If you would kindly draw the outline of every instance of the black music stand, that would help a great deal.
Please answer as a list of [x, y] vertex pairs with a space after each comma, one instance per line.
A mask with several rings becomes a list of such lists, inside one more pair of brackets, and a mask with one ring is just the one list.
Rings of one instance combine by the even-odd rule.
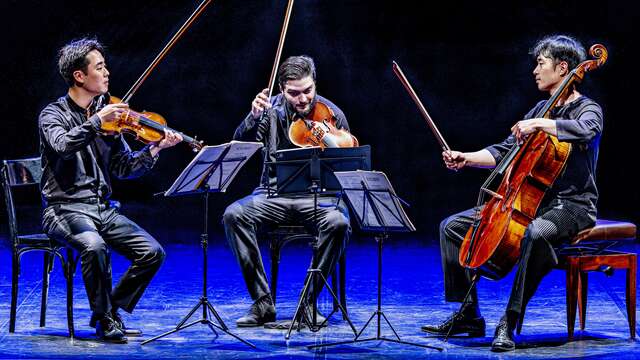
[[[290, 149], [277, 151], [275, 155], [276, 161], [268, 162], [268, 166], [274, 166], [277, 174], [277, 189], [268, 189], [268, 196], [306, 196], [312, 193], [314, 198], [314, 223], [317, 223], [317, 199], [319, 195], [327, 195], [338, 194], [340, 190], [340, 185], [333, 173], [340, 170], [369, 170], [371, 166], [370, 153], [370, 145], [352, 148], [324, 148], [314, 147], [298, 149]], [[318, 331], [336, 311], [335, 309], [329, 314], [323, 323], [317, 324], [317, 311], [316, 294], [309, 294], [310, 285], [317, 283], [316, 276], [322, 281], [353, 331], [355, 336], [356, 329], [338, 298], [329, 285], [321, 270], [312, 267], [313, 260], [317, 258], [317, 234], [314, 242], [312, 260], [290, 325], [284, 338], [288, 340], [294, 327], [297, 322], [297, 331], [301, 329], [303, 320], [311, 331]], [[312, 319], [308, 318], [305, 312], [301, 311], [306, 300], [310, 296], [312, 300]]]
[[[170, 188], [163, 194], [168, 197], [196, 194], [201, 194], [204, 201], [204, 218], [203, 231], [201, 235], [201, 244], [203, 256], [203, 290], [199, 301], [182, 320], [178, 323], [174, 329], [144, 341], [142, 345], [187, 328], [199, 323], [208, 325], [217, 337], [216, 328], [230, 335], [240, 341], [254, 348], [253, 344], [230, 332], [228, 328], [209, 301], [207, 295], [208, 210], [209, 193], [225, 192], [229, 184], [244, 164], [262, 145], [261, 143], [245, 142], [234, 142], [216, 146], [205, 146], [182, 172]], [[186, 324], [191, 317], [202, 305], [202, 318]], [[215, 318], [218, 323], [214, 323], [210, 318]]]
[[[444, 350], [442, 348], [404, 341], [403, 342], [381, 309], [382, 259], [382, 247], [384, 240], [388, 239], [390, 232], [413, 232], [415, 228], [404, 211], [401, 204], [402, 200], [396, 195], [388, 179], [384, 173], [375, 171], [348, 171], [334, 173], [342, 188], [342, 193], [356, 216], [357, 221], [362, 231], [374, 233], [378, 246], [378, 274], [377, 307], [363, 328], [357, 334], [353, 340], [307, 346], [309, 348], [324, 347], [361, 342], [380, 340], [434, 349], [440, 351]], [[377, 330], [376, 337], [363, 339], [359, 338], [374, 318], [377, 317]], [[382, 317], [392, 330], [396, 339], [381, 336], [381, 323]]]

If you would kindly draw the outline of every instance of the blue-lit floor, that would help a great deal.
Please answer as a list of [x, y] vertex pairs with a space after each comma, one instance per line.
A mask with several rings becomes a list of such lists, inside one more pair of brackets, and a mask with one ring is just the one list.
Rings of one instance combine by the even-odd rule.
[[[306, 345], [347, 340], [353, 336], [347, 323], [334, 315], [328, 327], [314, 334], [306, 330], [296, 333], [286, 343], [283, 331], [235, 328], [235, 320], [245, 313], [250, 304], [237, 264], [222, 239], [215, 239], [209, 249], [209, 299], [232, 332], [255, 344], [259, 348], [255, 351], [222, 332], [216, 339], [207, 326], [200, 324], [146, 345], [139, 344], [144, 340], [169, 330], [197, 303], [201, 294], [201, 249], [194, 238], [194, 245], [167, 245], [167, 261], [143, 297], [133, 315], [123, 314], [126, 323], [144, 330], [143, 338], [130, 338], [128, 344], [104, 344], [95, 340], [94, 331], [88, 325], [90, 313], [79, 270], [75, 282], [75, 321], [77, 338], [71, 342], [67, 336], [65, 306], [65, 288], [60, 266], [57, 261], [52, 276], [46, 328], [38, 327], [42, 260], [40, 255], [27, 254], [23, 259], [17, 326], [15, 334], [8, 333], [10, 290], [10, 251], [5, 247], [0, 250], [0, 358], [112, 358], [130, 359], [189, 358], [422, 358], [426, 357], [453, 358], [517, 357], [522, 358], [640, 358], [640, 343], [630, 340], [625, 307], [624, 272], [617, 272], [610, 278], [598, 272], [590, 276], [586, 330], [576, 332], [576, 341], [566, 341], [565, 272], [555, 271], [546, 278], [530, 304], [516, 351], [507, 355], [490, 353], [489, 349], [495, 325], [502, 313], [510, 291], [512, 277], [496, 282], [484, 280], [479, 284], [480, 307], [487, 321], [487, 336], [481, 339], [453, 338], [447, 343], [424, 335], [419, 329], [422, 324], [439, 322], [452, 312], [455, 306], [444, 303], [442, 273], [438, 246], [417, 239], [397, 241], [392, 239], [384, 247], [383, 310], [403, 340], [445, 348], [441, 351], [377, 341], [325, 349], [307, 350]], [[347, 300], [350, 316], [359, 330], [376, 308], [377, 264], [375, 243], [360, 240], [350, 244], [347, 250]], [[278, 318], [285, 319], [291, 316], [303, 281], [311, 250], [303, 244], [292, 244], [283, 250], [278, 293]], [[114, 255], [114, 282], [127, 267], [126, 259]], [[331, 303], [326, 295], [319, 301], [322, 308], [329, 309]], [[367, 329], [369, 336], [375, 336], [375, 323]], [[383, 335], [393, 337], [391, 330], [383, 325]], [[194, 320], [202, 316], [199, 312], [194, 315]]]

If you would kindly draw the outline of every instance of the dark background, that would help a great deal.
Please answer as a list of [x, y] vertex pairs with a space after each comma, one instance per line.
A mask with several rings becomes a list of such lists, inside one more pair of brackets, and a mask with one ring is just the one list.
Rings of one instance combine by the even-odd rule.
[[[586, 47], [600, 41], [611, 53], [605, 66], [589, 75], [580, 90], [601, 104], [606, 115], [597, 176], [600, 193], [599, 216], [640, 222], [636, 174], [638, 131], [636, 84], [639, 78], [636, 63], [637, 27], [632, 20], [637, 12], [625, 2], [593, 3], [566, 1], [513, 2], [493, 5], [489, 2], [334, 1], [298, 0], [295, 5], [282, 57], [307, 53], [315, 59], [318, 71], [318, 92], [342, 107], [359, 142], [372, 145], [373, 168], [386, 173], [400, 195], [413, 205], [407, 210], [424, 239], [435, 239], [438, 222], [447, 215], [474, 205], [479, 187], [489, 171], [470, 168], [456, 174], [443, 168], [438, 144], [390, 67], [392, 60], [398, 61], [453, 150], [474, 151], [507, 137], [510, 127], [538, 101], [549, 96], [538, 91], [531, 73], [535, 63], [527, 52], [537, 39], [553, 33], [567, 33], [580, 39]], [[111, 76], [111, 94], [122, 97], [198, 3], [194, 1], [110, 1], [62, 2], [9, 0], [0, 5], [3, 34], [1, 124], [0, 158], [17, 158], [38, 155], [37, 116], [42, 108], [67, 91], [56, 69], [56, 50], [73, 38], [96, 35], [108, 48], [107, 61]], [[147, 80], [130, 102], [133, 109], [155, 111], [166, 117], [170, 126], [198, 137], [210, 145], [228, 142], [256, 93], [267, 85], [287, 1], [214, 1]], [[185, 145], [161, 152], [161, 160], [152, 173], [138, 180], [115, 182], [113, 197], [124, 202], [124, 212], [164, 241], [178, 240], [180, 229], [200, 230], [202, 208], [198, 198], [164, 199], [152, 195], [167, 188], [194, 155]], [[242, 171], [227, 193], [213, 196], [210, 223], [214, 232], [223, 233], [218, 221], [227, 204], [249, 193], [258, 181], [260, 162], [256, 156]], [[0, 224], [7, 222], [3, 211]]]

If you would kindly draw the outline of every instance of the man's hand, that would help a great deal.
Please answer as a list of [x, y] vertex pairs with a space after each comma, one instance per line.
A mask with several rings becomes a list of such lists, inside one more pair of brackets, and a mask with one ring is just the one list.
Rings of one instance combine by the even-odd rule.
[[105, 124], [116, 121], [123, 113], [129, 110], [129, 105], [125, 103], [117, 103], [115, 104], [111, 104], [107, 105], [97, 112], [97, 114], [100, 119], [102, 124]]
[[262, 114], [265, 110], [271, 108], [271, 105], [267, 97], [268, 89], [266, 88], [257, 94], [252, 103], [251, 114], [254, 119], [258, 119]]
[[525, 141], [529, 135], [536, 131], [540, 129], [540, 120], [545, 120], [547, 119], [542, 119], [534, 118], [536, 119], [523, 120], [516, 123], [511, 129], [512, 133], [516, 138], [519, 144]]
[[152, 156], [156, 156], [160, 151], [160, 150], [174, 146], [184, 140], [183, 139], [182, 136], [174, 131], [165, 129], [165, 135], [163, 139], [156, 143], [152, 145], [150, 149]]
[[457, 171], [461, 169], [467, 165], [467, 159], [465, 153], [454, 151], [448, 150], [450, 151], [443, 151], [442, 154], [443, 159], [447, 168], [451, 170]]

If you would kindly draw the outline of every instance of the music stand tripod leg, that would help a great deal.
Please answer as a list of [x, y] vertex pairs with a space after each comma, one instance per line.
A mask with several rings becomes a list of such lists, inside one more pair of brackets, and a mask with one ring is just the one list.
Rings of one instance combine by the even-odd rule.
[[[198, 302], [182, 320], [178, 324], [175, 328], [169, 331], [142, 342], [141, 345], [143, 345], [184, 329], [192, 326], [198, 323], [206, 324], [214, 333], [217, 339], [218, 335], [215, 329], [215, 327], [247, 345], [253, 348], [257, 347], [249, 342], [230, 332], [212, 305], [208, 300], [207, 293], [207, 266], [208, 260], [207, 256], [208, 242], [208, 226], [207, 228], [208, 218], [209, 188], [206, 184], [203, 194], [204, 202], [204, 219], [203, 232], [201, 235], [201, 245], [203, 257], [203, 273], [202, 277], [203, 281], [202, 295]], [[200, 306], [202, 306], [202, 318], [185, 325], [189, 318], [194, 315]], [[213, 323], [208, 317], [210, 311], [220, 324]]]
[[[376, 239], [378, 243], [378, 287], [377, 310], [372, 314], [367, 322], [353, 340], [306, 346], [310, 349], [321, 347], [326, 347], [370, 341], [386, 341], [432, 349], [440, 351], [444, 350], [438, 347], [410, 342], [401, 340], [399, 336], [385, 315], [381, 310], [381, 298], [382, 276], [382, 248], [383, 240], [387, 239], [388, 235], [385, 233], [381, 236], [377, 236]], [[377, 320], [376, 337], [364, 339], [360, 339], [360, 337], [364, 331], [376, 316]], [[386, 338], [381, 336], [381, 319], [384, 319], [392, 330], [397, 339]]]

